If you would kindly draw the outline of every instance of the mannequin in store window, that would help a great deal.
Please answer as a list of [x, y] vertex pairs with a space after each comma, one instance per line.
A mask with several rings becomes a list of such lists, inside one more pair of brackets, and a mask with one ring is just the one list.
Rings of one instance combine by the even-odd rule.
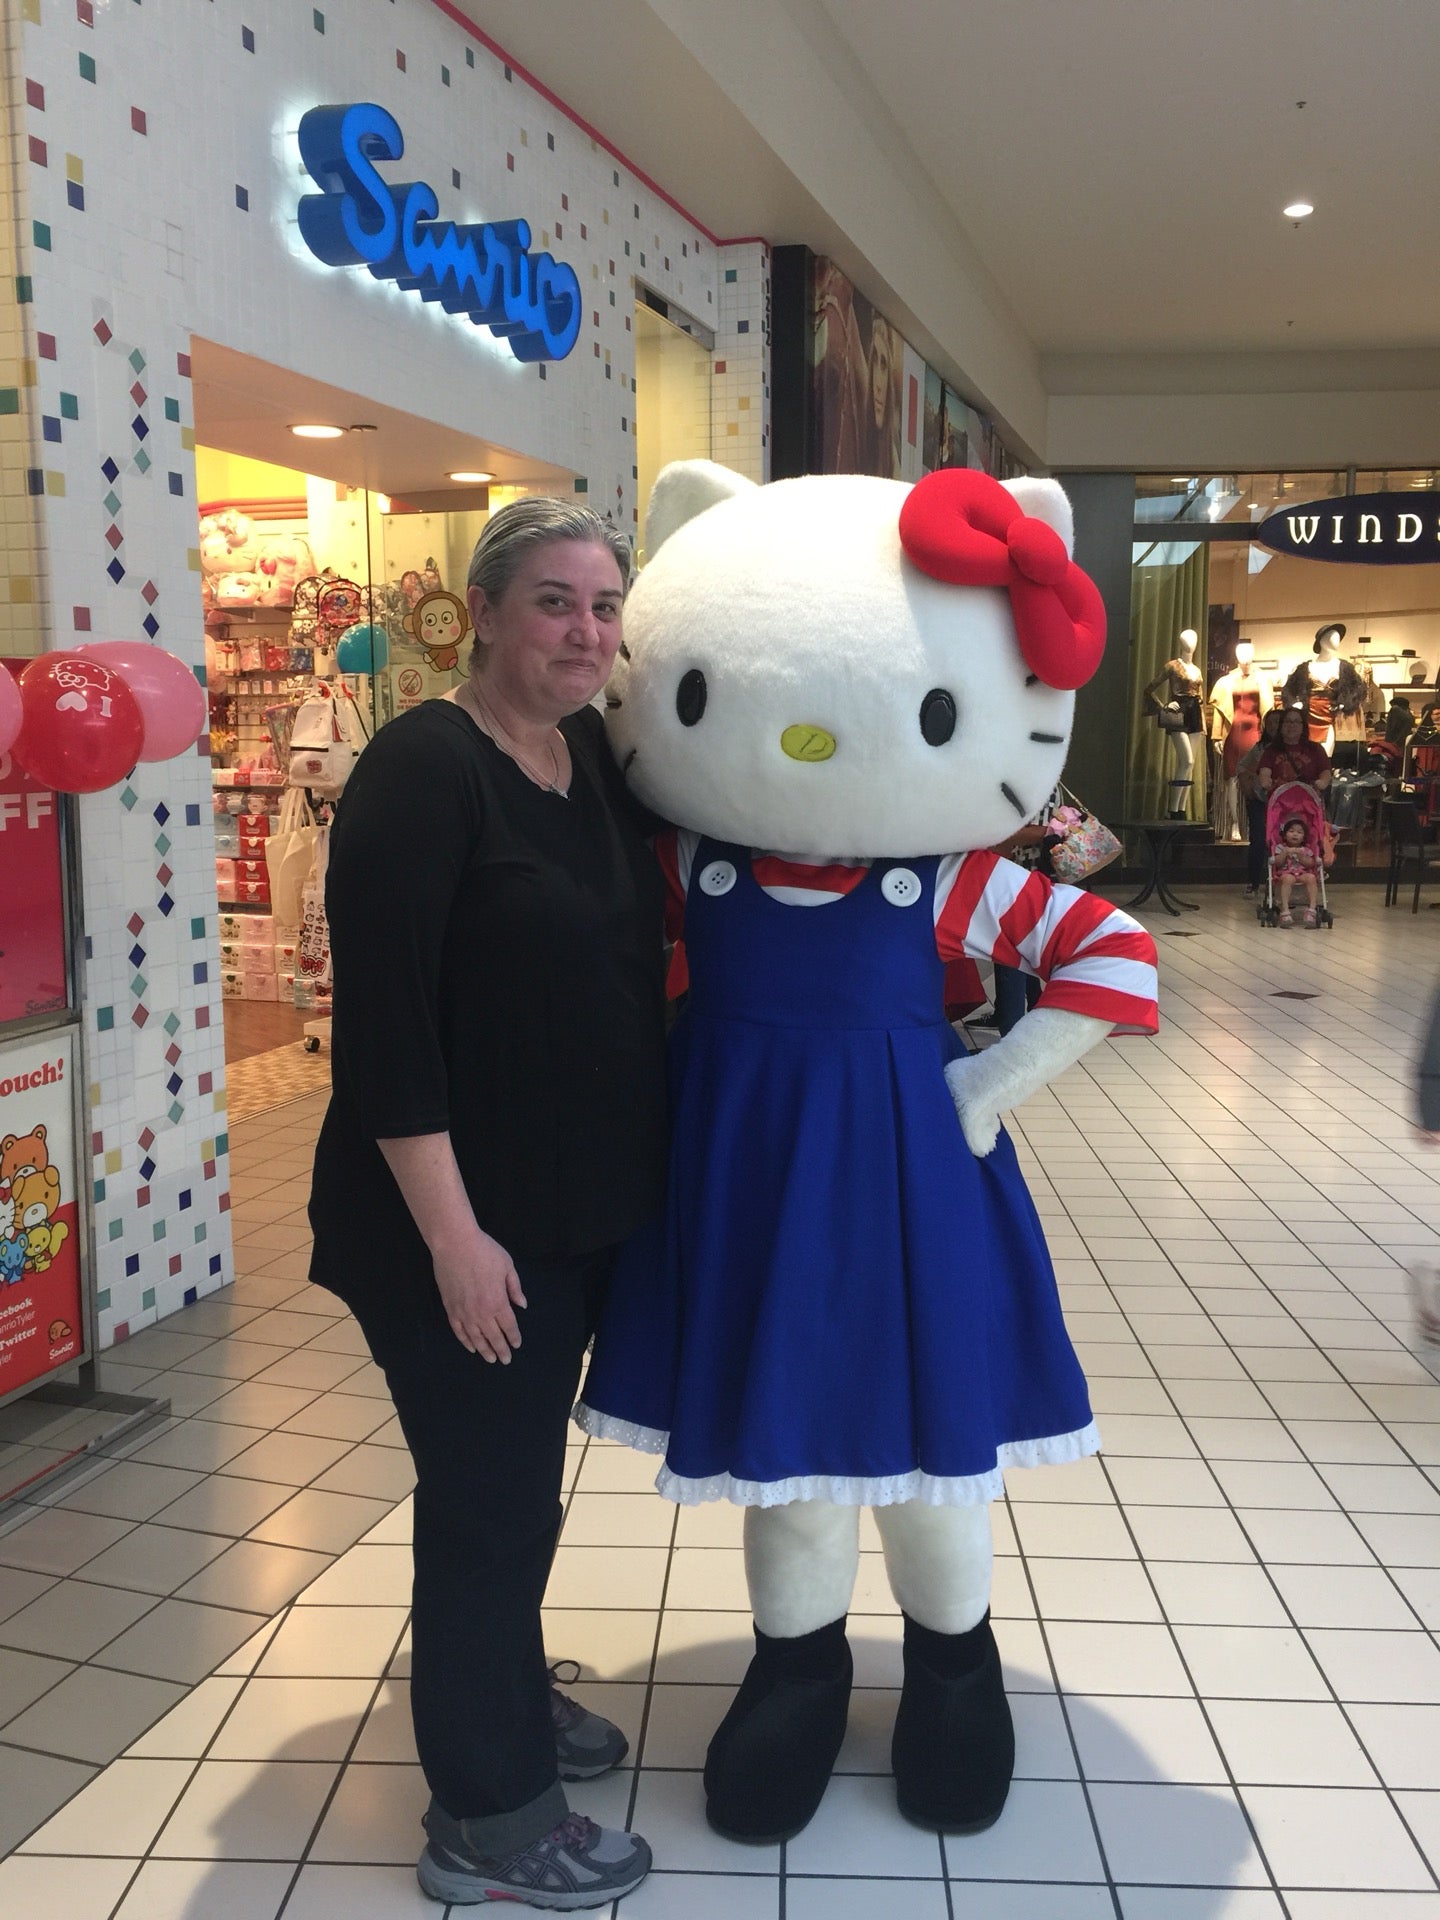
[[1352, 662], [1340, 655], [1340, 646], [1347, 628], [1341, 623], [1332, 623], [1318, 630], [1312, 647], [1313, 658], [1297, 666], [1284, 683], [1282, 702], [1286, 707], [1297, 706], [1305, 708], [1309, 717], [1309, 738], [1329, 752], [1334, 742], [1334, 724], [1337, 716], [1349, 716], [1363, 710], [1366, 696], [1364, 683]]
[[1244, 840], [1246, 830], [1246, 813], [1237, 775], [1239, 760], [1258, 742], [1263, 718], [1275, 703], [1271, 681], [1254, 668], [1254, 644], [1246, 638], [1236, 642], [1236, 668], [1218, 679], [1210, 694], [1213, 708], [1212, 736], [1221, 746], [1221, 776], [1216, 788], [1215, 827], [1217, 839]]
[[1179, 635], [1177, 652], [1145, 690], [1147, 706], [1167, 735], [1170, 749], [1170, 777], [1168, 787], [1168, 814], [1171, 819], [1187, 819], [1192, 788], [1196, 738], [1203, 737], [1202, 696], [1203, 678], [1194, 660], [1199, 637], [1193, 629], [1185, 629]]

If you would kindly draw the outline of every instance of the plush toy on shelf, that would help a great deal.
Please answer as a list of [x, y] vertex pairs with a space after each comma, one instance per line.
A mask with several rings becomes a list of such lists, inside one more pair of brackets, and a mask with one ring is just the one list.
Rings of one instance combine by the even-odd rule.
[[[845, 1621], [857, 1572], [859, 1509], [872, 1507], [904, 1625], [904, 1682], [891, 1750], [901, 1811], [933, 1830], [974, 1831], [999, 1817], [1013, 1770], [1013, 1731], [989, 1614], [992, 1551], [988, 1510], [1007, 1467], [1074, 1461], [1099, 1447], [1083, 1376], [1067, 1336], [1043, 1232], [1000, 1117], [1116, 1029], [1155, 1030], [1155, 946], [1142, 927], [1107, 903], [987, 852], [1042, 808], [1063, 770], [1077, 689], [1099, 665], [1105, 620], [1098, 590], [1071, 561], [1071, 509], [1059, 485], [949, 469], [910, 486], [859, 476], [810, 477], [759, 488], [705, 461], [665, 470], [648, 509], [649, 560], [626, 607], [626, 651], [607, 691], [607, 722], [619, 764], [637, 798], [677, 826], [658, 843], [671, 894], [671, 933], [686, 940], [691, 988], [672, 1041], [673, 1152], [665, 1214], [622, 1253], [576, 1418], [585, 1430], [665, 1457], [656, 1484], [680, 1503], [725, 1499], [741, 1505], [757, 1651], [710, 1748], [704, 1778], [709, 1819], [722, 1832], [758, 1842], [796, 1832], [818, 1808], [844, 1733], [853, 1671]], [[969, 1058], [942, 1010], [944, 965], [963, 955], [1022, 967], [1047, 981], [1039, 1006], [986, 1053]]]

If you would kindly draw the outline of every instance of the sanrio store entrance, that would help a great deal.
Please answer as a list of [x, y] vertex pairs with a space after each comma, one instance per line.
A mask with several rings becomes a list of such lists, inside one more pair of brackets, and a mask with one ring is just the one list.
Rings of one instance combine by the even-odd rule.
[[[334, 389], [319, 387], [237, 354], [194, 343], [199, 564], [204, 605], [221, 971], [232, 1118], [326, 1084], [329, 1063], [323, 1043], [329, 993], [321, 872], [331, 776], [394, 714], [451, 689], [465, 664], [464, 585], [471, 550], [492, 508], [527, 492], [572, 492], [576, 477]], [[291, 785], [309, 767], [313, 783]]]

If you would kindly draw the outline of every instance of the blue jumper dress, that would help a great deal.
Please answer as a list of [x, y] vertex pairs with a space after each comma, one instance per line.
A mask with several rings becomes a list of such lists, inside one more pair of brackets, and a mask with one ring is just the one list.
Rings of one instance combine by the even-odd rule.
[[1099, 1448], [1084, 1380], [1065, 1329], [1044, 1235], [1007, 1134], [983, 1160], [968, 1147], [942, 1070], [965, 1051], [942, 1013], [942, 975], [933, 921], [937, 860], [879, 861], [843, 900], [804, 908], [774, 900], [753, 877], [750, 850], [702, 839], [692, 866], [684, 920], [691, 995], [671, 1039], [673, 1150], [665, 1212], [622, 1250], [576, 1419], [587, 1432], [665, 1455], [658, 1490], [685, 1504], [718, 1498], [763, 1506], [810, 1498], [864, 1505], [981, 1503], [1000, 1493], [1002, 1467], [1072, 1460]]

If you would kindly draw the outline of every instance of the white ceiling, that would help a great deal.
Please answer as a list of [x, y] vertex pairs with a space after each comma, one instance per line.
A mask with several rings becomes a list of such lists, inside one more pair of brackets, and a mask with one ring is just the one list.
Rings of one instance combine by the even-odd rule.
[[[1033, 340], [1048, 352], [1410, 347], [1440, 342], [1440, 7], [1428, 0], [1212, 0], [1006, 0], [998, 6], [947, 0], [821, 0], [826, 12], [969, 234]], [[1281, 219], [1281, 207], [1302, 197], [1317, 211], [1298, 226]]]
[[[1440, 0], [1000, 0], [605, 0], [461, 0], [476, 22], [716, 233], [803, 242], [837, 257], [933, 360], [978, 399], [1023, 415], [1046, 387], [1145, 391], [1147, 356], [1219, 356], [1187, 391], [1257, 388], [1255, 355], [1293, 355], [1304, 372], [1274, 385], [1322, 390], [1404, 384], [1381, 370], [1384, 354], [1440, 346]], [[973, 289], [998, 337], [1008, 330], [1029, 368], [977, 347], [979, 311], [930, 288], [886, 232], [929, 250]], [[869, 206], [836, 152], [837, 113], [874, 181]], [[1070, 384], [1079, 357], [1099, 355], [1126, 371]], [[1296, 229], [1279, 210], [1297, 195], [1314, 201], [1316, 214]], [[1250, 354], [1248, 374], [1227, 381], [1225, 361]]]

